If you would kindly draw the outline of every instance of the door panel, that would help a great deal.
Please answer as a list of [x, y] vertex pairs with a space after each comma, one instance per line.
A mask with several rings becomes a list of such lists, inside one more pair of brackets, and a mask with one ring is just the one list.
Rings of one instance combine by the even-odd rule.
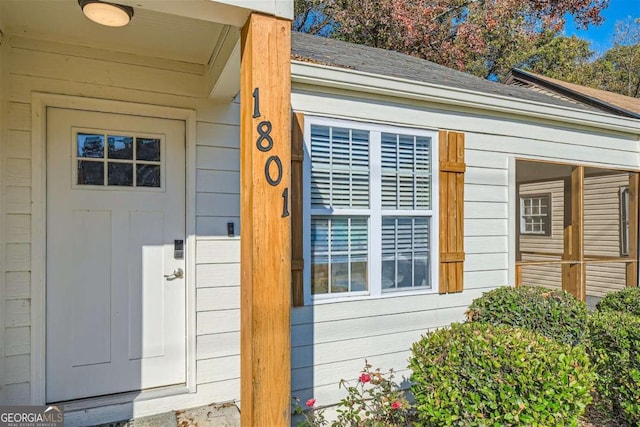
[[174, 257], [174, 240], [185, 240], [185, 126], [183, 121], [53, 108], [48, 108], [47, 117], [47, 402], [55, 402], [186, 383], [186, 348], [185, 277], [166, 277], [178, 269], [185, 270], [185, 259]]

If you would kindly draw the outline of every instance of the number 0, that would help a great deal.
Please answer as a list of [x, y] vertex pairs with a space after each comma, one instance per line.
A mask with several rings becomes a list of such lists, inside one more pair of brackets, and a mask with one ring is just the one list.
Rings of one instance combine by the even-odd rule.
[[[270, 156], [267, 160], [265, 166], [265, 176], [268, 183], [272, 186], [277, 186], [281, 182], [283, 171], [281, 160], [278, 156]], [[277, 169], [277, 174], [275, 180], [271, 175], [270, 167], [272, 162], [275, 162]]]

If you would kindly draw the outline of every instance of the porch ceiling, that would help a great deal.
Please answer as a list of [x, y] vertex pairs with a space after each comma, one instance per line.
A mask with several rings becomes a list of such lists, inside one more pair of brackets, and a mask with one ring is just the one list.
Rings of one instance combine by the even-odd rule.
[[97, 48], [206, 65], [214, 56], [227, 35], [229, 27], [223, 24], [134, 7], [135, 14], [130, 24], [120, 28], [109, 28], [91, 22], [84, 16], [76, 0], [1, 0], [0, 5], [3, 24], [2, 31], [7, 35], [16, 35]]
[[[567, 164], [518, 160], [516, 168], [516, 177], [517, 183], [562, 179], [570, 177], [573, 166]], [[608, 174], [615, 175], [623, 173], [627, 173], [626, 171], [610, 169], [605, 169], [593, 167], [585, 167], [585, 176], [592, 176]]]

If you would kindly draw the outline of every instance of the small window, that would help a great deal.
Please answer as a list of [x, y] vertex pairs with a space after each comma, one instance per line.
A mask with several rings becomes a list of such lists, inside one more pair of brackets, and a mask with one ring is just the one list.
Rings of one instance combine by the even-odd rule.
[[525, 195], [520, 197], [520, 233], [524, 235], [538, 235], [551, 236], [551, 198], [550, 194], [536, 194], [534, 195]]
[[620, 191], [620, 256], [629, 256], [629, 190], [628, 186], [621, 186]]
[[161, 139], [156, 137], [146, 137], [134, 135], [122, 135], [98, 132], [86, 132], [80, 131], [76, 133], [74, 153], [75, 185], [80, 186], [93, 186], [93, 188], [139, 187], [152, 188], [162, 188]]

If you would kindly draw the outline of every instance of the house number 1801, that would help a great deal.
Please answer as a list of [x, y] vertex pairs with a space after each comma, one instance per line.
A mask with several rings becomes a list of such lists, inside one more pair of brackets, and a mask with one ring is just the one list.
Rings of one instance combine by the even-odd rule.
[[[278, 155], [272, 155], [266, 160], [264, 170], [266, 180], [268, 184], [275, 187], [279, 185], [282, 179], [283, 171], [283, 165]], [[272, 128], [272, 124], [269, 120], [264, 120], [259, 122], [256, 128], [259, 136], [256, 141], [256, 146], [258, 150], [265, 153], [270, 151], [273, 147], [274, 142], [271, 134]], [[259, 95], [259, 88], [255, 88], [252, 94], [254, 101], [253, 118], [257, 118], [261, 117]], [[282, 191], [283, 207], [281, 217], [289, 217], [289, 212], [288, 208], [289, 202], [289, 192], [288, 187]], [[275, 173], [270, 172], [275, 165]]]

